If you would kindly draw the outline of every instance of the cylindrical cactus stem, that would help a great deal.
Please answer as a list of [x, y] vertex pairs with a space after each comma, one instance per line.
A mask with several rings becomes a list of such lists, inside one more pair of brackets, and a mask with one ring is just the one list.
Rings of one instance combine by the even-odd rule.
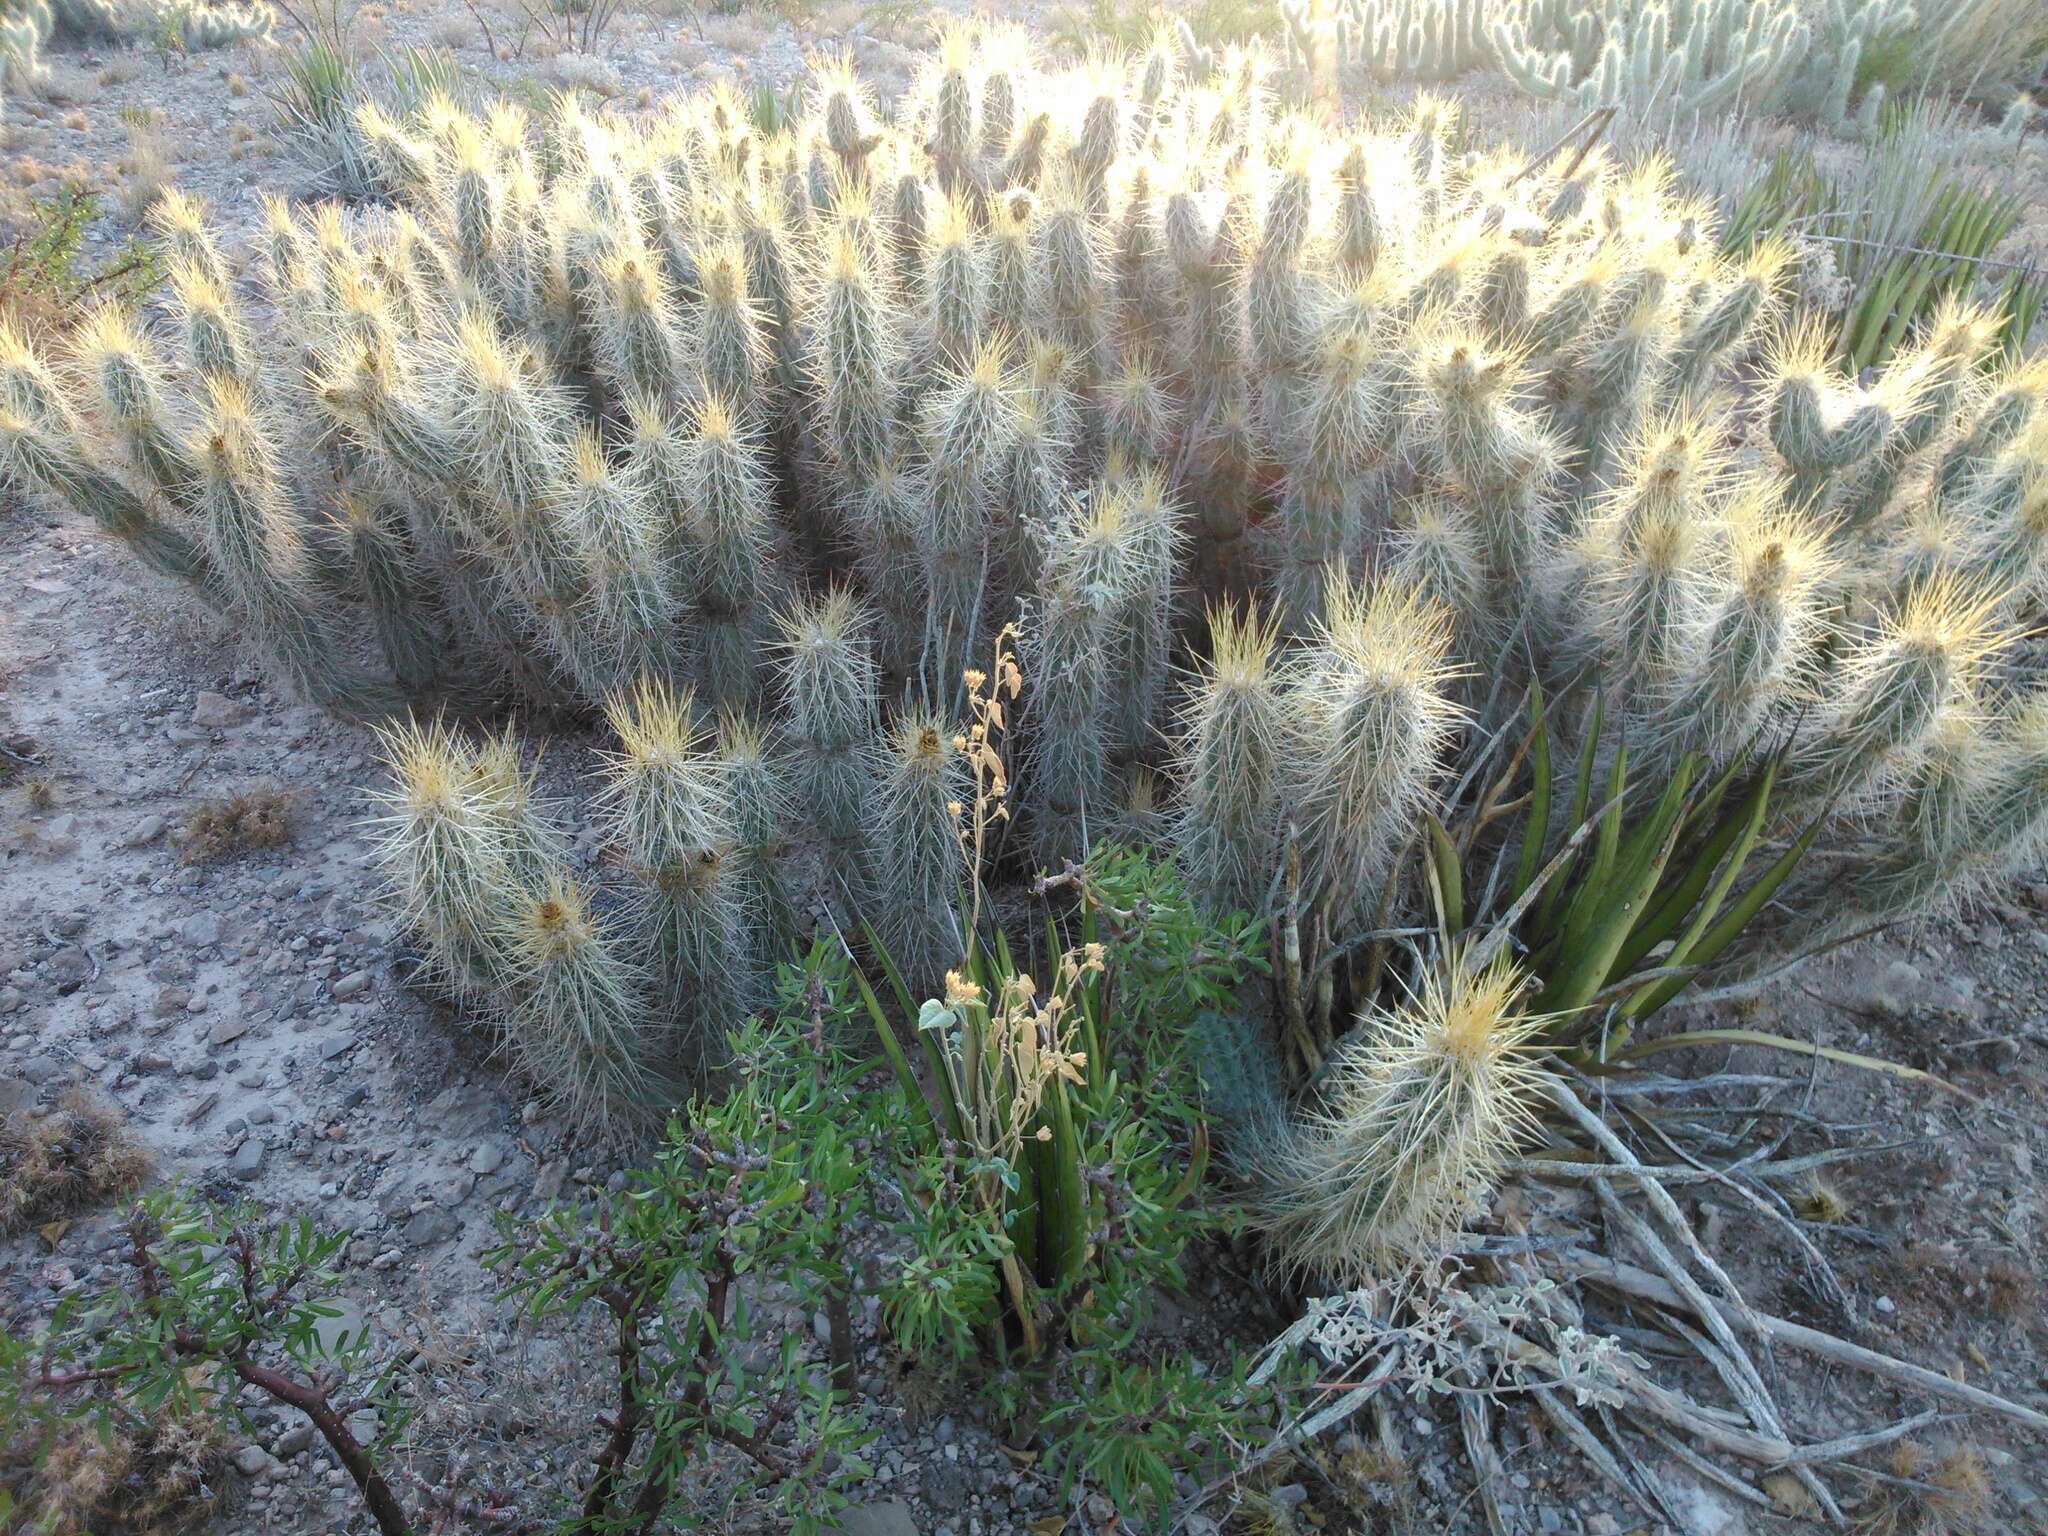
[[1520, 600], [1551, 530], [1550, 504], [1562, 469], [1560, 448], [1516, 401], [1523, 382], [1523, 366], [1517, 353], [1492, 350], [1479, 337], [1454, 330], [1419, 342], [1414, 366], [1417, 386], [1408, 419], [1409, 451], [1441, 483], [1460, 488], [1486, 561], [1489, 592], [1504, 602]]
[[1232, 606], [1210, 609], [1208, 657], [1198, 670], [1181, 708], [1175, 755], [1181, 790], [1176, 838], [1191, 889], [1212, 911], [1261, 910], [1273, 880], [1277, 850], [1275, 790], [1288, 746], [1288, 713], [1276, 670], [1277, 625], [1254, 607], [1241, 614]]
[[1281, 511], [1285, 536], [1280, 587], [1289, 627], [1305, 631], [1318, 616], [1324, 578], [1332, 564], [1343, 564], [1363, 532], [1357, 525], [1360, 483], [1384, 456], [1397, 428], [1390, 384], [1367, 342], [1350, 329], [1339, 329], [1324, 339], [1312, 377], [1306, 384], [1298, 417], [1288, 424], [1289, 467]]
[[657, 1007], [677, 1028], [672, 1054], [688, 1071], [698, 1071], [737, 1024], [754, 993], [745, 883], [739, 859], [725, 767], [706, 732], [693, 719], [694, 700], [659, 681], [644, 679], [607, 702], [607, 718], [621, 746], [610, 758], [604, 804], [612, 834], [638, 884], [635, 920], [652, 956], [659, 997]]
[[769, 557], [773, 539], [769, 478], [753, 442], [723, 398], [712, 395], [696, 406], [689, 473], [701, 528], [700, 585], [695, 605], [701, 626], [694, 659], [696, 692], [706, 703], [722, 709], [744, 708], [755, 692], [756, 653], [763, 628], [763, 601], [770, 587]]
[[1451, 498], [1434, 492], [1406, 499], [1398, 508], [1389, 532], [1384, 568], [1389, 578], [1412, 589], [1455, 616], [1456, 638], [1455, 653], [1466, 663], [1479, 663], [1498, 657], [1522, 611], [1519, 607], [1504, 610], [1489, 602], [1486, 556], [1467, 510]]
[[1127, 610], [1143, 581], [1148, 543], [1157, 533], [1141, 525], [1132, 486], [1127, 482], [1100, 483], [1049, 532], [1050, 543], [1035, 623], [1028, 627], [1027, 663], [1032, 701], [1033, 745], [1027, 788], [1034, 859], [1049, 869], [1085, 857], [1093, 841], [1108, 835], [1115, 808], [1111, 782], [1113, 676], [1120, 637], [1116, 621]]
[[966, 206], [958, 199], [944, 196], [932, 211], [928, 224], [923, 283], [924, 319], [932, 359], [941, 366], [956, 369], [968, 367], [983, 330], [986, 297], [982, 256], [977, 230]]
[[771, 749], [768, 733], [752, 718], [729, 712], [719, 719], [716, 749], [731, 818], [732, 839], [730, 861], [749, 920], [748, 931], [750, 962], [747, 980], [753, 1006], [762, 1001], [778, 960], [799, 946], [808, 928], [790, 848], [790, 829], [796, 822], [787, 766]]
[[751, 281], [745, 250], [736, 239], [713, 242], [696, 254], [701, 297], [697, 312], [697, 363], [704, 393], [721, 399], [738, 417], [747, 418], [759, 407], [770, 357], [759, 315], [751, 295]]
[[1939, 305], [1922, 330], [1918, 347], [1895, 357], [1887, 367], [1879, 393], [1894, 402], [1895, 431], [1843, 486], [1844, 522], [1849, 529], [1867, 526], [1885, 512], [1909, 466], [1947, 434], [1979, 377], [1979, 368], [1997, 345], [1998, 325], [1991, 309], [1949, 298]]
[[984, 242], [987, 274], [985, 292], [987, 323], [992, 330], [1018, 337], [1032, 334], [1037, 326], [1033, 252], [1038, 214], [1037, 196], [1023, 187], [1010, 187], [994, 199]]
[[1972, 818], [1993, 788], [1996, 764], [1987, 720], [1979, 709], [1967, 702], [1941, 713], [1909, 771], [1902, 789], [1896, 823], [1906, 857], [1936, 875], [1955, 870], [1973, 849]]
[[154, 516], [147, 504], [117, 478], [96, 467], [87, 457], [76, 420], [45, 363], [12, 325], [0, 321], [0, 474], [20, 491], [42, 491], [67, 501], [94, 520], [103, 532], [127, 544], [150, 570], [195, 585], [208, 601], [222, 604], [228, 595], [205, 545]]
[[560, 495], [560, 512], [580, 557], [584, 581], [573, 621], [577, 637], [576, 671], [597, 694], [626, 687], [642, 677], [664, 677], [673, 669], [673, 616], [669, 576], [660, 556], [660, 531], [650, 502], [632, 479], [614, 470], [596, 433], [587, 429], [577, 434], [572, 455], [572, 476]]
[[72, 341], [75, 364], [88, 380], [101, 415], [135, 469], [173, 507], [186, 514], [197, 512], [199, 472], [169, 415], [165, 397], [167, 382], [153, 346], [121, 307], [104, 304], [87, 312]]
[[1121, 198], [1121, 212], [1116, 221], [1110, 258], [1113, 321], [1120, 347], [1125, 353], [1162, 351], [1168, 344], [1173, 317], [1171, 282], [1158, 225], [1159, 210], [1148, 168], [1142, 164], [1133, 169]]
[[1683, 648], [1659, 733], [1676, 751], [1697, 750], [1718, 761], [1743, 748], [1781, 706], [1795, 698], [1809, 672], [1813, 648], [1825, 630], [1824, 608], [1830, 595], [1834, 569], [1825, 530], [1804, 510], [1785, 505], [1782, 485], [1761, 479], [1746, 486], [1724, 511], [1728, 563], [1709, 591], [1700, 620]]
[[1262, 226], [1252, 255], [1245, 291], [1249, 335], [1254, 359], [1261, 373], [1269, 434], [1277, 440], [1291, 427], [1296, 387], [1308, 367], [1314, 340], [1307, 308], [1307, 282], [1302, 269], [1303, 255], [1310, 235], [1312, 214], [1310, 169], [1304, 141], [1280, 171], [1267, 198]]
[[1665, 372], [1671, 386], [1684, 395], [1694, 395], [1711, 386], [1725, 360], [1776, 310], [1785, 276], [1794, 255], [1790, 243], [1773, 236], [1757, 243], [1744, 258], [1741, 266], [1681, 330], [1666, 359]]
[[840, 176], [850, 185], [864, 185], [867, 181], [867, 160], [881, 145], [882, 135], [876, 131], [874, 108], [850, 58], [841, 56], [814, 59], [811, 70], [814, 99], [820, 103], [819, 116], [825, 142], [837, 159]]
[[690, 438], [670, 409], [644, 396], [632, 395], [625, 401], [629, 433], [624, 474], [647, 505], [654, 551], [663, 573], [671, 612], [680, 626], [702, 586], [701, 549], [703, 534], [700, 509], [692, 499], [694, 487]]
[[1252, 1218], [1273, 1244], [1276, 1266], [1324, 1284], [1362, 1284], [1436, 1255], [1496, 1179], [1517, 1142], [1535, 1130], [1537, 1020], [1524, 1015], [1521, 977], [1504, 962], [1471, 974], [1454, 957], [1404, 1005], [1366, 1015], [1343, 1039], [1323, 1075], [1319, 1106], [1297, 1119], [1269, 1125], [1236, 1158], [1257, 1189]]
[[223, 292], [231, 287], [231, 274], [206, 226], [203, 204], [196, 198], [175, 187], [167, 187], [159, 196], [150, 211], [150, 224], [164, 247], [166, 255], [192, 267]]
[[392, 889], [403, 922], [423, 939], [429, 977], [460, 995], [489, 998], [508, 982], [512, 965], [501, 923], [507, 906], [521, 893], [520, 881], [510, 862], [494, 787], [477, 776], [474, 749], [445, 725], [408, 720], [379, 732], [379, 746], [394, 781], [372, 797], [381, 812], [373, 821], [375, 855]]
[[1172, 499], [1162, 471], [1150, 466], [1125, 477], [1124, 493], [1131, 530], [1132, 571], [1127, 595], [1110, 612], [1116, 644], [1109, 699], [1115, 747], [1120, 758], [1152, 760], [1161, 741], [1160, 722], [1171, 667], [1176, 574], [1186, 542], [1181, 510]]
[[400, 684], [415, 695], [433, 690], [449, 662], [447, 637], [439, 620], [437, 599], [413, 546], [406, 508], [373, 490], [365, 495], [338, 492], [336, 509], [340, 527], [348, 542], [354, 587], [361, 593], [383, 654]]
[[2048, 432], [2037, 431], [2015, 443], [1968, 482], [1968, 493], [1957, 505], [1958, 516], [1944, 521], [1960, 524], [1939, 552], [1942, 558], [1965, 565], [1978, 578], [2005, 588], [2018, 605], [2048, 586]]
[[975, 66], [975, 50], [971, 35], [965, 25], [949, 25], [940, 37], [930, 88], [929, 151], [939, 187], [949, 196], [965, 196], [974, 189], [974, 130], [975, 108], [972, 72]]
[[822, 417], [822, 437], [854, 493], [867, 485], [895, 455], [896, 334], [890, 324], [873, 261], [850, 235], [841, 230], [832, 236], [814, 305], [811, 383]]
[[926, 569], [921, 543], [932, 516], [929, 480], [921, 468], [907, 468], [893, 457], [883, 462], [868, 482], [850, 495], [842, 509], [848, 526], [854, 531], [862, 589], [869, 593], [877, 616], [874, 639], [878, 663], [894, 684], [908, 678], [917, 670], [927, 614]]
[[1175, 445], [1175, 434], [1179, 426], [1179, 411], [1168, 380], [1150, 354], [1134, 351], [1125, 353], [1114, 376], [1107, 382], [1101, 402], [1104, 414], [1106, 456], [1120, 455], [1131, 461], [1168, 459]]
[[968, 874], [960, 838], [961, 816], [974, 791], [959, 737], [938, 715], [920, 709], [901, 716], [886, 735], [877, 791], [875, 849], [880, 920], [877, 926], [889, 951], [918, 996], [942, 984], [946, 971], [958, 969], [966, 957], [958, 908]]
[[1971, 835], [1976, 849], [2009, 869], [2037, 857], [2048, 829], [2048, 692], [2037, 688], [2019, 698], [1999, 724], [1994, 743], [1990, 786], [1972, 811]]
[[899, 170], [894, 180], [890, 197], [890, 221], [895, 261], [891, 275], [898, 299], [907, 301], [917, 293], [925, 267], [925, 246], [930, 192], [918, 170], [911, 167]]
[[1667, 693], [1678, 670], [1692, 661], [1689, 651], [1717, 569], [1717, 493], [1725, 476], [1727, 424], [1716, 412], [1678, 407], [1643, 426], [1619, 452], [1613, 487], [1595, 503], [1580, 540], [1591, 556], [1588, 585], [1575, 613], [1565, 617], [1580, 630], [1580, 648], [1586, 659], [1606, 664], [1608, 677], [1651, 695]]
[[994, 510], [996, 477], [1015, 435], [1017, 410], [1005, 339], [986, 338], [968, 370], [949, 375], [925, 400], [924, 436], [932, 469], [928, 521], [919, 534], [926, 575], [927, 610], [922, 653], [928, 699], [942, 701], [960, 698], [960, 674], [980, 653], [979, 638], [991, 607], [989, 585], [993, 564], [989, 536]]
[[1364, 143], [1352, 143], [1336, 171], [1337, 195], [1332, 231], [1333, 255], [1339, 272], [1348, 282], [1357, 282], [1375, 273], [1386, 239], [1384, 225], [1371, 185], [1370, 159]]
[[1318, 634], [1289, 662], [1284, 694], [1290, 722], [1281, 798], [1301, 858], [1303, 907], [1327, 912], [1333, 940], [1365, 921], [1401, 845], [1416, 824], [1436, 777], [1441, 751], [1460, 713], [1448, 695], [1451, 616], [1414, 593], [1382, 583], [1364, 592], [1333, 571]]
[[200, 268], [183, 262], [172, 262], [168, 269], [172, 313], [183, 335], [186, 354], [199, 376], [230, 381], [252, 391], [259, 388], [261, 365], [240, 308], [228, 291], [214, 283]]
[[592, 911], [587, 893], [563, 870], [512, 897], [500, 918], [512, 970], [505, 986], [504, 1032], [511, 1056], [523, 1074], [580, 1126], [595, 1131], [621, 1131], [667, 1109], [672, 1092], [661, 1069], [662, 1043], [646, 1003], [647, 977], [621, 953], [615, 933]]
[[684, 402], [692, 383], [686, 363], [684, 341], [672, 319], [672, 305], [664, 291], [657, 264], [645, 250], [628, 247], [605, 264], [595, 296], [594, 321], [596, 361], [617, 402], [636, 395], [673, 408]]
[[865, 909], [876, 873], [870, 856], [876, 809], [876, 739], [879, 726], [877, 671], [868, 638], [869, 618], [847, 593], [837, 589], [825, 597], [800, 604], [781, 618], [782, 686], [794, 795], [816, 833], [822, 862], [822, 898], [832, 910], [848, 919]]
[[1818, 797], [1864, 796], [1912, 765], [1946, 712], [1969, 704], [1979, 688], [1984, 660], [2011, 637], [1996, 619], [2004, 594], [1970, 585], [1952, 572], [1944, 572], [1914, 587], [1891, 605], [1841, 663], [1839, 682], [1832, 687], [1820, 728], [1794, 759], [1795, 781]]
[[1794, 498], [1822, 507], [1839, 474], [1877, 453], [1895, 428], [1894, 400], [1856, 391], [1831, 363], [1829, 336], [1817, 325], [1803, 325], [1786, 332], [1773, 347], [1768, 360], [1767, 415], [1772, 442], [1792, 472]]
[[1090, 210], [1087, 186], [1070, 171], [1048, 178], [1034, 230], [1034, 309], [1041, 329], [1064, 346], [1073, 360], [1084, 392], [1105, 375], [1109, 363], [1107, 330], [1108, 310], [1101, 232]]
[[1938, 499], [1950, 503], [1968, 494], [1972, 481], [2037, 420], [2044, 400], [2048, 400], [2048, 358], [2037, 358], [2008, 366], [1991, 386], [1988, 398], [1970, 415], [1966, 426], [1943, 453], [1933, 484]]
[[236, 384], [210, 383], [205, 404], [184, 452], [198, 468], [196, 499], [212, 561], [227, 599], [247, 625], [250, 637], [312, 699], [349, 713], [371, 715], [395, 703], [389, 691], [348, 660], [317, 601], [305, 539], [281, 479], [274, 446], [244, 392]]

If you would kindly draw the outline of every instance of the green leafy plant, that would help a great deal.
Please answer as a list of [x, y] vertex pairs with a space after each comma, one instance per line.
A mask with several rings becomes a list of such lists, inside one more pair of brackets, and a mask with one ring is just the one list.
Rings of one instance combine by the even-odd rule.
[[[631, 1177], [625, 1190], [592, 1206], [560, 1206], [531, 1221], [505, 1221], [505, 1244], [486, 1258], [507, 1278], [505, 1296], [534, 1318], [601, 1313], [607, 1320], [619, 1394], [609, 1433], [575, 1513], [560, 1528], [577, 1533], [654, 1527], [685, 1489], [691, 1465], [719, 1444], [744, 1453], [795, 1533], [833, 1528], [850, 1484], [868, 1474], [856, 1453], [871, 1435], [854, 1413], [853, 1348], [846, 1298], [850, 1260], [844, 1237], [866, 1188], [861, 1156], [850, 1140], [859, 1121], [846, 1112], [852, 1077], [827, 1038], [806, 1037], [787, 1016], [774, 1025], [747, 1025], [733, 1040], [734, 1086], [727, 1094], [697, 1100], [674, 1122], [651, 1166]], [[758, 1361], [756, 1326], [742, 1290], [757, 1273], [784, 1277], [806, 1307], [824, 1307], [834, 1326], [832, 1374], [821, 1378], [802, 1361], [794, 1334]], [[828, 982], [814, 970], [811, 994], [821, 1008]]]
[[[244, 1385], [303, 1415], [336, 1455], [384, 1536], [403, 1536], [410, 1526], [399, 1496], [377, 1464], [377, 1455], [397, 1438], [408, 1416], [390, 1372], [381, 1372], [346, 1397], [340, 1391], [365, 1358], [362, 1333], [324, 1341], [321, 1325], [341, 1315], [329, 1301], [340, 1280], [336, 1264], [348, 1234], [321, 1234], [309, 1218], [261, 1225], [253, 1212], [219, 1212], [175, 1188], [146, 1196], [126, 1226], [128, 1282], [63, 1298], [44, 1338], [35, 1346], [7, 1337], [0, 1347], [0, 1410], [52, 1419], [85, 1414], [137, 1425], [166, 1407], [183, 1413], [231, 1411]], [[365, 1406], [377, 1412], [378, 1437], [366, 1444], [351, 1426], [351, 1415]]]

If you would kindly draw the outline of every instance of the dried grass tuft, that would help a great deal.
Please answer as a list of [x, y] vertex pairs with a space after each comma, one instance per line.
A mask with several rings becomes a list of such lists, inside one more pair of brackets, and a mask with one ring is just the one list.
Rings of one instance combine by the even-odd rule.
[[186, 820], [182, 855], [187, 863], [208, 863], [250, 851], [282, 847], [293, 839], [290, 793], [276, 787], [257, 786], [223, 798], [205, 800], [194, 808]]
[[138, 1185], [150, 1171], [150, 1156], [128, 1136], [116, 1110], [79, 1089], [67, 1091], [54, 1111], [40, 1116], [21, 1109], [0, 1121], [0, 1235], [11, 1235], [124, 1195]]

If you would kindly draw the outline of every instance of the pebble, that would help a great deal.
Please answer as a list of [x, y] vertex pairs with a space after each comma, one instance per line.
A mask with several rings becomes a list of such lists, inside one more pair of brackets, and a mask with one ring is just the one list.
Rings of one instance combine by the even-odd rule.
[[358, 970], [340, 978], [333, 985], [333, 996], [336, 1001], [347, 1001], [360, 996], [369, 991], [372, 983], [371, 973], [366, 970]]
[[242, 1142], [233, 1155], [229, 1167], [230, 1175], [245, 1182], [253, 1180], [260, 1171], [265, 1157], [266, 1144], [261, 1137], [251, 1136]]
[[245, 1477], [254, 1478], [262, 1475], [269, 1470], [273, 1462], [272, 1456], [260, 1446], [252, 1445], [243, 1447], [234, 1454], [233, 1461], [238, 1471]]
[[921, 1536], [907, 1504], [898, 1498], [885, 1501], [854, 1506], [841, 1515], [841, 1529], [845, 1536]]
[[230, 699], [216, 692], [201, 691], [196, 698], [191, 717], [192, 724], [201, 729], [219, 729], [241, 724], [249, 718], [252, 712], [246, 703]]

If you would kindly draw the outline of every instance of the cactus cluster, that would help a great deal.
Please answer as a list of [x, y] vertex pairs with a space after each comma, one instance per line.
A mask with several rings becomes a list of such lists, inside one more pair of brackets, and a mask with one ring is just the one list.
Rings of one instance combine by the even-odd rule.
[[[612, 859], [581, 869], [508, 740], [401, 730], [386, 846], [397, 885], [443, 979], [501, 1020], [515, 1056], [592, 1117], [665, 1093], [798, 933], [871, 924], [924, 986], [961, 958], [961, 805], [972, 800], [963, 678], [1017, 624], [1020, 692], [1004, 698], [1018, 825], [991, 857], [1053, 867], [1131, 829], [1174, 848], [1203, 900], [1272, 914], [1333, 953], [1419, 910], [1402, 854], [1540, 679], [1563, 754], [1595, 702], [1637, 767], [1784, 749], [1787, 812], [1829, 814], [1858, 877], [1832, 885], [1832, 914], [1918, 903], [2034, 844], [2048, 804], [2041, 703], [2009, 687], [2021, 603], [2048, 579], [2048, 425], [2040, 368], [1990, 368], [1986, 317], [1953, 303], [1868, 383], [1847, 377], [1787, 310], [1781, 245], [1721, 256], [1711, 208], [1674, 185], [1668, 166], [1455, 150], [1455, 106], [1435, 99], [1333, 136], [1285, 109], [1258, 49], [1227, 51], [1196, 79], [1170, 33], [1140, 56], [1045, 72], [1015, 34], [955, 32], [888, 112], [840, 62], [819, 62], [797, 121], [766, 138], [728, 89], [683, 96], [639, 120], [430, 100], [404, 122], [364, 106], [356, 123], [395, 201], [357, 214], [270, 204], [256, 266], [270, 297], [263, 331], [198, 208], [173, 194], [155, 212], [172, 286], [168, 327], [97, 315], [59, 365], [0, 335], [0, 472], [77, 504], [157, 571], [193, 582], [312, 696], [340, 707], [606, 715], [620, 745], [595, 811]], [[1366, 1033], [1409, 1063], [1348, 1065], [1330, 1105], [1468, 1092], [1496, 1063], [1456, 997]], [[1294, 1147], [1304, 1169], [1353, 1155], [1327, 1137]], [[1401, 1186], [1409, 1231], [1438, 1209]], [[1702, 79], [1734, 66], [1701, 42]]]
[[218, 4], [205, 0], [13, 0], [0, 11], [0, 84], [12, 88], [32, 83], [46, 72], [42, 51], [56, 39], [115, 42], [166, 38], [189, 53], [208, 50], [269, 34], [275, 23], [275, 11], [262, 0], [231, 0]]
[[1915, 29], [1919, 20], [1912, 0], [1827, 0], [1812, 8], [1777, 0], [1692, 0], [1673, 6], [1658, 0], [1507, 0], [1488, 31], [1501, 67], [1535, 97], [1571, 101], [1580, 111], [1609, 106], [1674, 124], [1715, 112], [1778, 113], [1817, 119], [1836, 131], [1874, 126], [1884, 105], [1884, 86], [1873, 81], [1858, 94], [1860, 62], [1867, 48]]
[[1401, 78], [1432, 84], [1446, 83], [1470, 71], [1495, 68], [1497, 60], [1488, 29], [1495, 8], [1491, 0], [1340, 0], [1319, 16], [1307, 0], [1282, 6], [1287, 61], [1295, 68], [1312, 71], [1327, 57], [1331, 62], [1362, 69], [1381, 81]]

